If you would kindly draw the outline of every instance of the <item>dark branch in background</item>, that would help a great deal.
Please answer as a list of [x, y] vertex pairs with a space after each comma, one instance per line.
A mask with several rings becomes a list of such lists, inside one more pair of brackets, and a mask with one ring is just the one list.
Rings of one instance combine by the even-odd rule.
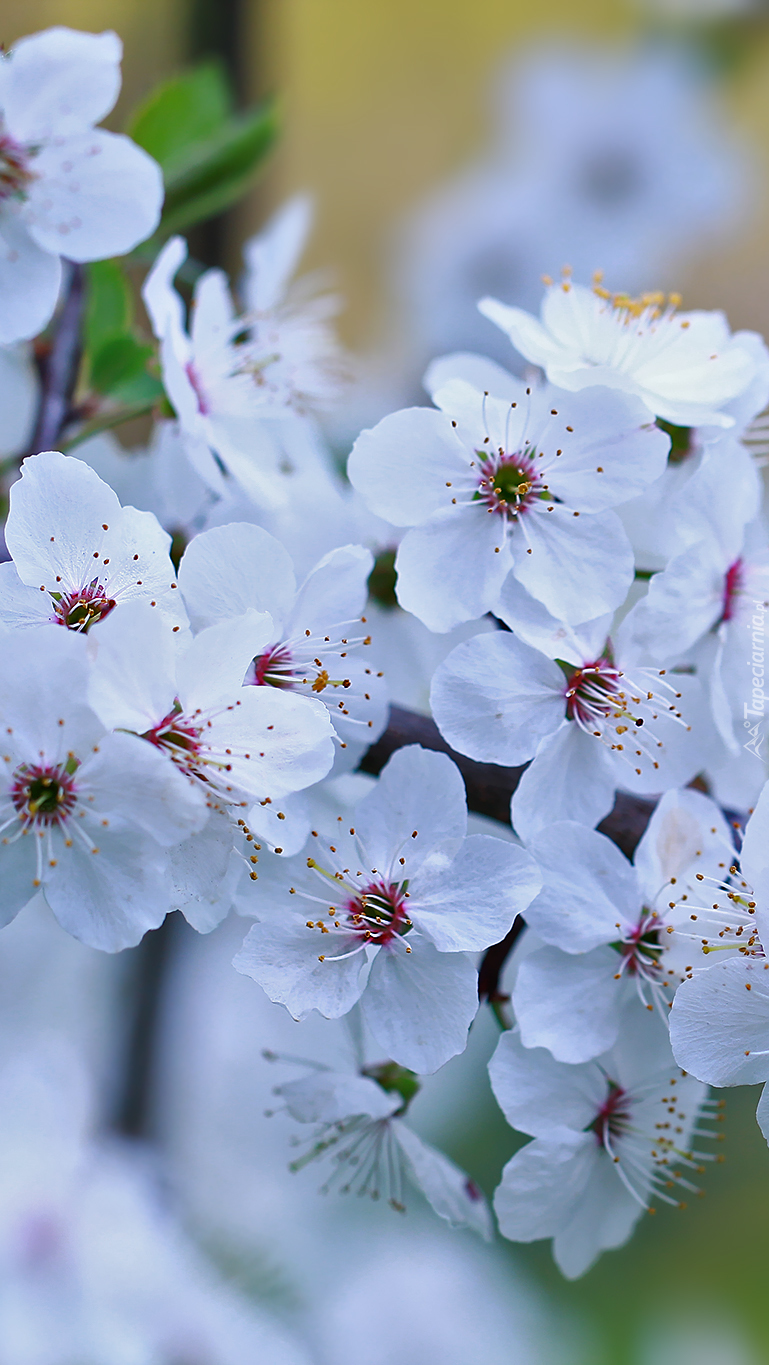
[[42, 390], [40, 411], [30, 450], [32, 454], [57, 448], [70, 411], [81, 355], [81, 327], [85, 305], [86, 283], [84, 267], [77, 263], [72, 263], [63, 303], [55, 323], [55, 328], [49, 352], [42, 362]]
[[[366, 752], [359, 766], [362, 771], [377, 775], [394, 752], [405, 745], [414, 744], [448, 754], [458, 767], [465, 781], [469, 811], [509, 824], [511, 798], [525, 769], [521, 767], [507, 768], [487, 763], [478, 763], [454, 751], [445, 741], [431, 718], [397, 707], [391, 707], [388, 727], [378, 741]], [[598, 827], [599, 831], [611, 839], [630, 859], [645, 830], [654, 808], [654, 802], [617, 792], [614, 808]], [[479, 972], [479, 995], [493, 1004], [505, 1000], [499, 989], [500, 977], [508, 956], [525, 926], [519, 916], [505, 938], [485, 952]]]

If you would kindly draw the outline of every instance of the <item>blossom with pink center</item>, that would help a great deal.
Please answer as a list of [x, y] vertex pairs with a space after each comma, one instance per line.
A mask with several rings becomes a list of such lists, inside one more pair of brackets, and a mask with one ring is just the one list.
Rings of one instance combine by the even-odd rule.
[[513, 577], [560, 619], [576, 623], [615, 608], [623, 601], [633, 575], [633, 555], [619, 519], [611, 509], [639, 492], [663, 472], [669, 442], [638, 399], [605, 389], [587, 395], [566, 393], [549, 386], [534, 389], [508, 375], [504, 382], [505, 397], [483, 391], [461, 377], [451, 378], [453, 360], [459, 375], [463, 372], [462, 358], [449, 357], [438, 373], [433, 399], [438, 410], [415, 408], [390, 415], [357, 439], [348, 463], [349, 477], [372, 511], [406, 530], [396, 557], [398, 601], [433, 630], [444, 631], [496, 608], [507, 580]]
[[92, 946], [112, 951], [137, 943], [147, 929], [158, 926], [171, 906], [165, 879], [165, 849], [201, 829], [207, 817], [205, 801], [175, 769], [170, 769], [158, 753], [131, 735], [105, 733], [105, 727], [85, 700], [89, 684], [86, 644], [71, 633], [47, 626], [38, 630], [10, 633], [4, 638], [0, 674], [0, 719], [3, 735], [0, 751], [0, 921], [6, 925], [40, 890], [63, 928]]
[[109, 31], [98, 35], [56, 27], [19, 40], [2, 58], [0, 112], [0, 344], [36, 336], [48, 322], [56, 305], [62, 275], [61, 256], [76, 261], [91, 261], [124, 254], [148, 237], [158, 224], [163, 198], [162, 176], [158, 164], [127, 137], [93, 127], [111, 111], [119, 92], [122, 46], [117, 35]]
[[526, 1050], [515, 1032], [503, 1033], [488, 1069], [496, 1098], [511, 1126], [534, 1138], [516, 1152], [506, 1166], [493, 1202], [502, 1234], [513, 1241], [528, 1242], [552, 1237], [554, 1258], [564, 1276], [573, 1279], [585, 1273], [604, 1250], [625, 1244], [641, 1214], [660, 1202], [684, 1208], [686, 1195], [700, 1193], [694, 1178], [714, 1156], [701, 1150], [701, 1138], [716, 1138], [717, 1132], [701, 1125], [717, 1118], [718, 1104], [707, 1099], [707, 1087], [676, 1068], [665, 1032], [641, 1016], [628, 1020], [620, 1042], [595, 1061], [568, 1066], [540, 1050]]
[[[180, 589], [194, 629], [199, 630], [252, 609], [267, 611], [273, 620], [274, 634], [249, 664], [245, 682], [314, 699], [325, 706], [336, 734], [335, 774], [356, 767], [364, 750], [380, 736], [387, 719], [386, 696], [382, 674], [368, 659], [371, 634], [363, 612], [373, 560], [370, 552], [359, 545], [342, 546], [322, 558], [298, 587], [290, 555], [270, 533], [250, 523], [237, 523], [211, 529], [193, 538], [178, 568]], [[249, 824], [256, 834], [289, 853], [299, 852], [307, 837], [313, 819], [306, 798], [295, 795], [281, 809], [286, 818], [277, 824], [271, 805], [249, 812]]]
[[[626, 1005], [634, 1001], [667, 1023], [674, 992], [684, 978], [709, 966], [709, 949], [703, 936], [723, 929], [722, 913], [703, 908], [703, 887], [711, 889], [729, 878], [735, 852], [730, 830], [717, 806], [700, 792], [686, 790], [669, 792], [660, 802], [637, 849], [633, 865], [606, 837], [572, 821], [557, 821], [533, 837], [528, 847], [543, 873], [543, 889], [526, 912], [527, 925], [544, 945], [522, 956], [511, 998], [524, 1047], [546, 1047], [560, 1062], [586, 1062], [616, 1043]], [[733, 933], [719, 939], [722, 948], [738, 949], [749, 912], [728, 901]]]
[[456, 647], [434, 674], [430, 703], [440, 731], [454, 749], [479, 761], [515, 766], [532, 760], [513, 795], [512, 816], [515, 829], [527, 842], [539, 828], [556, 820], [575, 820], [593, 827], [611, 810], [617, 787], [651, 795], [688, 782], [702, 766], [709, 743], [716, 747], [696, 676], [648, 666], [629, 648], [622, 625], [614, 643], [605, 636], [610, 620], [604, 616], [570, 631], [519, 592], [505, 597], [499, 612], [518, 633], [496, 632], [476, 636]]
[[123, 603], [141, 598], [157, 611], [169, 635], [178, 636], [187, 631], [187, 619], [169, 552], [171, 540], [152, 513], [122, 506], [112, 489], [81, 461], [57, 452], [44, 452], [23, 461], [21, 478], [11, 485], [9, 514], [4, 532], [13, 562], [0, 565], [0, 623], [13, 628], [38, 626], [48, 621], [85, 634]]
[[648, 593], [629, 614], [622, 626], [638, 655], [653, 650], [655, 659], [668, 666], [696, 669], [702, 678], [718, 740], [718, 748], [703, 766], [721, 802], [741, 809], [757, 800], [766, 775], [761, 752], [764, 705], [764, 633], [769, 601], [769, 547], [763, 522], [757, 518], [746, 525], [732, 507], [728, 488], [722, 497], [711, 499], [702, 517], [695, 504], [681, 526], [684, 546], [662, 571], [651, 576]]
[[346, 1014], [358, 1001], [375, 1041], [399, 1064], [420, 1072], [432, 1072], [466, 1047], [467, 1031], [478, 1009], [477, 970], [469, 956], [500, 940], [539, 890], [540, 878], [533, 860], [517, 845], [485, 836], [466, 837], [467, 813], [462, 778], [448, 757], [412, 745], [393, 754], [375, 787], [356, 808], [351, 826], [340, 817], [338, 831], [329, 840], [314, 831], [309, 856], [261, 858], [259, 881], [253, 892], [253, 913], [259, 916], [234, 962], [238, 970], [258, 981], [271, 1000], [284, 1004], [296, 1019], [315, 1009], [330, 1019]]
[[332, 733], [327, 711], [318, 701], [278, 689], [245, 686], [248, 667], [270, 638], [273, 623], [267, 613], [248, 612], [200, 631], [186, 649], [175, 648], [159, 617], [145, 603], [135, 602], [112, 614], [100, 627], [89, 684], [90, 702], [106, 727], [132, 732], [194, 791], [209, 816], [206, 828], [172, 856], [174, 878], [181, 878], [188, 890], [177, 903], [197, 929], [212, 928], [230, 908], [222, 889], [234, 843], [256, 877], [251, 821], [244, 818], [251, 806], [272, 807], [282, 815], [282, 799], [324, 778], [333, 760]]

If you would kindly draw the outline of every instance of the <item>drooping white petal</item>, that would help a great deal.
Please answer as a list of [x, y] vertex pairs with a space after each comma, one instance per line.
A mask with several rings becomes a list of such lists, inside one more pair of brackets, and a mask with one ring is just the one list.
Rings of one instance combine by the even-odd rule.
[[[28, 346], [0, 347], [0, 410], [3, 414], [3, 422], [0, 431], [0, 457], [17, 455], [28, 448], [32, 437], [40, 390], [39, 374]], [[0, 261], [2, 258], [2, 248], [0, 244]]]
[[0, 215], [0, 344], [6, 345], [16, 341], [29, 339], [39, 334], [49, 321], [55, 309], [61, 284], [62, 270], [60, 257], [42, 249], [30, 236], [16, 211], [7, 207]]
[[361, 1010], [375, 1040], [393, 1060], [421, 1074], [431, 1074], [466, 1048], [468, 1031], [478, 1009], [477, 971], [466, 954], [438, 952], [428, 941], [408, 935], [412, 952], [407, 955], [401, 945], [381, 948], [372, 966], [368, 984], [361, 1000]]
[[487, 1241], [492, 1241], [493, 1227], [490, 1211], [483, 1195], [465, 1173], [438, 1150], [420, 1139], [407, 1125], [396, 1120], [392, 1127], [393, 1134], [406, 1158], [407, 1168], [413, 1181], [423, 1193], [435, 1212], [456, 1228], [470, 1227]]

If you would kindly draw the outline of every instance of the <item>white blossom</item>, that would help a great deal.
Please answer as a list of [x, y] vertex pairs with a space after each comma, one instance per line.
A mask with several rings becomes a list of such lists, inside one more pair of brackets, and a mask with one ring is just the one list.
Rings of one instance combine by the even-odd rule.
[[122, 43], [114, 32], [93, 34], [57, 27], [19, 40], [3, 58], [0, 75], [0, 344], [36, 336], [54, 312], [61, 280], [61, 256], [80, 263], [125, 254], [151, 234], [159, 221], [164, 189], [159, 166], [129, 138], [93, 127], [111, 111], [119, 92]]
[[598, 282], [591, 288], [572, 283], [568, 277], [547, 287], [539, 320], [521, 310], [488, 298], [480, 301], [481, 312], [506, 332], [515, 347], [531, 362], [543, 367], [551, 383], [573, 391], [601, 384], [639, 397], [653, 414], [680, 426], [734, 426], [734, 419], [724, 409], [750, 386], [756, 374], [756, 359], [737, 333], [733, 337], [721, 312], [678, 313], [679, 296], [651, 293], [632, 298], [626, 294], [612, 294]]
[[21, 478], [11, 485], [9, 514], [4, 533], [13, 562], [0, 565], [0, 622], [9, 627], [31, 627], [50, 621], [84, 634], [127, 601], [142, 600], [157, 610], [169, 635], [184, 634], [188, 624], [169, 553], [171, 541], [152, 513], [121, 506], [115, 492], [84, 462], [57, 452], [44, 452], [23, 461]]
[[660, 1015], [666, 1027], [674, 992], [684, 976], [709, 965], [701, 946], [701, 927], [692, 923], [690, 904], [699, 904], [702, 878], [720, 879], [727, 873], [735, 853], [729, 829], [717, 806], [698, 791], [669, 791], [660, 802], [630, 864], [617, 847], [602, 834], [570, 821], [558, 821], [539, 832], [528, 846], [543, 874], [543, 889], [526, 911], [527, 925], [545, 944], [526, 955], [520, 963], [511, 998], [524, 1047], [547, 1047], [559, 1061], [573, 1063], [588, 1061], [616, 1043], [627, 1000], [634, 999]]
[[376, 1042], [398, 1063], [420, 1073], [431, 1073], [465, 1048], [468, 1028], [478, 1009], [476, 968], [468, 956], [500, 940], [539, 889], [540, 879], [532, 858], [517, 846], [482, 835], [466, 837], [467, 815], [462, 777], [447, 757], [411, 745], [392, 755], [373, 791], [357, 806], [352, 826], [340, 817], [338, 833], [330, 840], [314, 833], [310, 856], [270, 860], [265, 878], [265, 856], [260, 864], [261, 888], [255, 889], [253, 913], [262, 917], [251, 929], [234, 964], [259, 983], [271, 999], [283, 1004], [296, 1019], [315, 1009], [329, 1019], [346, 1014], [360, 999], [363, 1016]]
[[512, 576], [559, 618], [577, 622], [617, 607], [624, 598], [633, 576], [632, 554], [618, 518], [611, 510], [661, 473], [669, 443], [636, 399], [605, 390], [597, 397], [528, 387], [510, 377], [506, 400], [491, 396], [460, 378], [448, 382], [433, 395], [439, 410], [414, 408], [390, 415], [356, 441], [348, 465], [350, 479], [373, 511], [407, 530], [397, 552], [398, 601], [434, 630], [443, 631], [495, 608], [507, 579]]
[[169, 908], [163, 850], [202, 826], [206, 817], [205, 803], [174, 766], [166, 764], [157, 750], [126, 733], [109, 733], [85, 700], [88, 690], [87, 645], [77, 635], [48, 626], [35, 630], [4, 635], [0, 674], [0, 723], [3, 735], [0, 774], [0, 919], [6, 925], [40, 889], [61, 926], [90, 945], [112, 952], [139, 941], [145, 931], [160, 924]]
[[[765, 946], [769, 941], [769, 785], [765, 786], [746, 827], [739, 859], [722, 878], [705, 883], [700, 902], [689, 907], [705, 952], [716, 955], [707, 971], [691, 973], [678, 990], [671, 1013], [671, 1040], [677, 1060], [695, 1075], [720, 1087], [769, 1081], [769, 966]], [[764, 1089], [757, 1112], [758, 1122], [769, 1142], [769, 1097]]]
[[714, 1136], [708, 1129], [697, 1129], [698, 1116], [708, 1106], [706, 1087], [676, 1069], [663, 1030], [644, 1031], [641, 1019], [629, 1019], [618, 1046], [595, 1061], [576, 1066], [557, 1062], [545, 1050], [525, 1050], [513, 1031], [502, 1035], [489, 1069], [495, 1095], [510, 1125], [534, 1137], [507, 1164], [493, 1202], [503, 1236], [525, 1242], [552, 1237], [555, 1261], [567, 1279], [584, 1274], [602, 1251], [626, 1243], [642, 1212], [660, 1202], [686, 1207], [681, 1194], [699, 1191], [692, 1177], [713, 1157], [698, 1150], [698, 1138]]
[[257, 505], [271, 510], [288, 502], [295, 469], [311, 473], [319, 457], [305, 430], [308, 415], [327, 402], [334, 390], [335, 343], [325, 321], [327, 306], [323, 299], [293, 306], [284, 301], [285, 270], [291, 266], [296, 245], [295, 207], [288, 206], [261, 238], [253, 239], [246, 250], [252, 271], [247, 289], [253, 309], [239, 317], [222, 270], [205, 271], [195, 285], [189, 332], [185, 326], [183, 304], [172, 283], [188, 252], [184, 239], [175, 236], [164, 247], [143, 286], [143, 296], [161, 351], [164, 386], [180, 424], [191, 464], [216, 495], [226, 494], [228, 473]]
[[499, 610], [525, 638], [504, 631], [477, 636], [458, 646], [436, 670], [431, 693], [432, 711], [443, 736], [457, 750], [477, 760], [514, 766], [533, 760], [519, 782], [512, 800], [513, 825], [526, 841], [541, 827], [557, 819], [576, 820], [592, 827], [612, 808], [616, 788], [652, 794], [687, 783], [703, 764], [703, 747], [709, 738], [698, 680], [690, 675], [652, 667], [627, 652], [621, 627], [615, 643], [607, 637], [608, 618], [599, 618], [569, 632], [518, 591]]

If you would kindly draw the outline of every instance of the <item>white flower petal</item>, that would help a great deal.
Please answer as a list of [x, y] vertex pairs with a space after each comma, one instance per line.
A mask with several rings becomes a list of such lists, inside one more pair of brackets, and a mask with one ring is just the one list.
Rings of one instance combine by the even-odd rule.
[[410, 955], [405, 953], [403, 944], [380, 949], [371, 969], [368, 985], [361, 999], [361, 1010], [375, 1040], [393, 1060], [421, 1074], [432, 1074], [454, 1056], [464, 1051], [470, 1026], [478, 1011], [477, 972], [471, 961], [462, 953], [440, 953], [428, 942], [409, 935]]
[[536, 863], [524, 850], [509, 842], [483, 835], [467, 837], [449, 868], [437, 870], [427, 867], [410, 880], [410, 917], [441, 952], [481, 951], [503, 939], [518, 914], [523, 914], [540, 889], [542, 882]]
[[564, 719], [566, 680], [561, 670], [553, 661], [508, 633], [496, 632], [476, 636], [456, 647], [436, 670], [430, 693], [431, 710], [442, 735], [454, 749], [478, 761], [512, 766], [526, 762], [536, 751], [540, 740], [558, 730]]

